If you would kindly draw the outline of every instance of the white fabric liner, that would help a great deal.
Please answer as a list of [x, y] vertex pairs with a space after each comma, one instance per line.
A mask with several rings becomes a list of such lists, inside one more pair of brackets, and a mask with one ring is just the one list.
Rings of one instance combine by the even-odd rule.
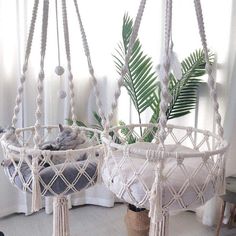
[[[147, 161], [146, 158], [136, 154], [129, 154], [130, 158], [130, 161], [123, 162], [123, 152], [121, 151], [114, 151], [112, 158], [108, 157], [107, 165], [104, 165], [102, 173], [102, 178], [105, 183], [114, 194], [119, 195], [119, 193], [123, 187], [123, 183], [128, 183], [134, 174], [133, 168], [131, 168], [130, 162], [132, 158], [132, 163], [137, 172], [148, 162], [141, 175], [144, 183], [151, 192], [152, 183], [154, 182], [155, 174], [154, 170], [155, 166], [155, 163]], [[185, 205], [184, 209], [178, 200], [178, 196], [174, 199], [168, 188], [164, 186], [162, 198], [164, 207], [167, 207], [170, 211], [192, 209], [202, 205], [201, 199], [199, 198], [198, 194], [190, 184], [188, 184], [184, 192], [180, 194]], [[134, 201], [130, 198], [135, 198], [136, 202], [139, 202], [143, 199], [147, 198], [143, 203], [143, 207], [149, 210], [149, 199], [142, 183], [137, 180], [131, 184], [130, 189], [131, 197], [128, 191], [122, 196], [123, 200], [134, 205]], [[183, 173], [181, 169], [177, 168], [167, 179], [172, 185], [176, 191], [177, 195], [182, 191], [183, 182], [189, 181]], [[202, 162], [202, 158], [193, 158], [184, 158], [184, 164], [190, 176], [193, 174]], [[199, 151], [181, 145], [166, 145], [166, 151], [171, 152], [186, 152], [195, 153]], [[210, 172], [205, 168], [201, 168], [198, 172], [196, 178], [194, 177], [195, 183], [199, 186], [203, 186]], [[214, 188], [212, 182], [206, 186], [202, 192], [204, 201], [211, 199], [214, 195]], [[177, 165], [176, 159], [172, 158], [167, 158], [163, 173], [164, 177], [171, 169], [171, 168]], [[129, 145], [133, 147], [146, 150], [155, 148], [158, 144], [144, 143], [136, 143]], [[114, 163], [119, 163], [122, 161], [123, 163], [117, 172]], [[109, 181], [109, 176], [113, 176], [112, 181]]]

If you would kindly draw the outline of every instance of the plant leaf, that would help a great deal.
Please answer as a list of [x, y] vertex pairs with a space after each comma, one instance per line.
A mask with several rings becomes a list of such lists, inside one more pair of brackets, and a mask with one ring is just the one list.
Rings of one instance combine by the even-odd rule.
[[[156, 76], [152, 66], [152, 62], [151, 58], [144, 54], [142, 50], [142, 46], [139, 40], [137, 39], [134, 44], [131, 55], [128, 65], [128, 72], [124, 78], [124, 84], [135, 108], [141, 121], [140, 115], [149, 107], [151, 106], [154, 99], [155, 90], [157, 89]], [[121, 74], [121, 69], [125, 62], [124, 59], [128, 49], [130, 37], [133, 29], [133, 21], [126, 13], [123, 18], [122, 35], [122, 42], [118, 44], [115, 55], [113, 55], [114, 61], [119, 74]]]

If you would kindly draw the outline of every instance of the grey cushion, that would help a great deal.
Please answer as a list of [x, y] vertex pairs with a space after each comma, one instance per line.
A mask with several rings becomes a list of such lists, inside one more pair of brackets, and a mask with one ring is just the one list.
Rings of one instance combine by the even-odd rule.
[[[89, 162], [86, 160], [82, 161], [78, 161], [73, 163], [69, 163], [63, 168], [62, 175], [55, 174], [55, 168], [58, 170], [62, 170], [63, 164], [54, 165], [54, 169], [52, 166], [46, 167], [42, 167], [39, 173], [40, 173], [41, 180], [40, 179], [41, 193], [45, 196], [52, 196], [56, 194], [60, 194], [67, 195], [79, 191], [88, 187], [92, 185], [96, 182], [97, 176], [97, 164], [94, 162]], [[14, 184], [20, 189], [23, 190], [24, 182], [30, 183], [29, 186], [28, 191], [32, 191], [32, 173], [30, 168], [26, 162], [22, 162], [20, 169], [16, 174], [13, 180]], [[15, 172], [15, 167], [12, 163], [6, 167], [8, 174], [12, 177]], [[52, 186], [49, 183], [53, 180]], [[45, 182], [44, 186], [41, 181]], [[51, 186], [48, 188], [48, 183]]]

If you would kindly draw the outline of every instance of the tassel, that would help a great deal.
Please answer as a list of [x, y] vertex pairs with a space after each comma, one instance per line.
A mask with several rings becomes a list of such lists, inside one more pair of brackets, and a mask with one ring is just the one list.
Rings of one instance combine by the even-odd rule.
[[220, 156], [217, 158], [221, 158], [221, 162], [222, 162], [220, 167], [221, 171], [221, 173], [217, 173], [218, 179], [217, 178], [216, 190], [216, 194], [220, 196], [221, 195], [227, 194], [226, 193], [226, 186], [225, 169], [225, 157]]
[[97, 180], [96, 182], [98, 183], [102, 183], [103, 179], [102, 181], [102, 170], [104, 161], [103, 158], [104, 158], [103, 155], [104, 157], [103, 152], [104, 152], [102, 148], [98, 149], [100, 150], [96, 150], [94, 155], [96, 156], [97, 168]]
[[155, 176], [155, 180], [152, 186], [150, 200], [150, 206], [149, 217], [151, 218], [150, 223], [150, 229], [149, 236], [158, 236], [159, 234], [159, 229], [160, 229], [159, 225], [162, 220], [163, 216], [162, 201], [162, 188], [160, 176], [160, 169], [156, 167]]
[[38, 158], [36, 157], [32, 159], [32, 212], [40, 211], [42, 203], [41, 194], [41, 190], [39, 182], [38, 162]]
[[70, 235], [69, 228], [69, 217], [68, 202], [67, 198], [63, 196], [58, 196], [60, 197], [54, 197], [53, 200], [53, 236], [68, 236]]

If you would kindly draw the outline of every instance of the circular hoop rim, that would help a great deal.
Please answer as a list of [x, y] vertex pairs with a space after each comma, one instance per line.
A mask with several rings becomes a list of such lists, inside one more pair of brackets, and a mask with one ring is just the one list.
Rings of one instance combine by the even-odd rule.
[[[183, 158], [202, 157], [210, 156], [220, 154], [224, 154], [226, 151], [229, 145], [227, 141], [223, 139], [218, 135], [210, 131], [196, 128], [176, 125], [169, 125], [171, 124], [167, 125], [167, 129], [175, 129], [186, 130], [188, 129], [192, 131], [192, 132], [196, 132], [201, 133], [205, 135], [211, 136], [217, 140], [220, 144], [218, 149], [211, 151], [200, 151], [195, 153], [183, 152], [168, 152], [164, 150], [160, 150], [149, 148], [152, 152], [152, 156], [160, 158], [176, 158], [180, 156]], [[133, 147], [128, 144], [118, 144], [116, 143], [108, 137], [107, 137], [105, 133], [103, 133], [102, 138], [103, 143], [107, 146], [111, 148], [114, 148], [118, 150], [123, 151], [127, 150], [127, 147], [130, 153], [137, 154], [143, 156], [147, 156], [147, 152], [150, 150], [145, 150], [142, 148]], [[158, 127], [158, 124], [153, 124], [150, 123], [146, 124], [132, 124], [119, 126], [115, 126], [109, 129], [109, 132], [121, 130], [123, 128], [132, 128], [130, 129], [137, 127]]]
[[[26, 154], [39, 153], [48, 153], [60, 155], [67, 154], [72, 153], [70, 154], [84, 152], [84, 151], [88, 152], [93, 150], [96, 149], [100, 149], [103, 145], [104, 144], [100, 144], [93, 146], [87, 147], [79, 149], [75, 149], [61, 150], [58, 151], [54, 150], [55, 151], [47, 150], [42, 150], [38, 148], [32, 148], [24, 146], [23, 147], [19, 147], [8, 143], [7, 140], [0, 139], [0, 141], [2, 145], [3, 146], [9, 150], [17, 152]], [[102, 131], [101, 131], [97, 129], [84, 127], [76, 126], [70, 126], [66, 125], [63, 127], [70, 127], [78, 129], [82, 131], [89, 131], [102, 135]], [[29, 130], [33, 130], [36, 128], [33, 126], [28, 126], [28, 127], [16, 129], [15, 133], [20, 133], [20, 132]], [[58, 125], [53, 125], [47, 126], [45, 125], [40, 128], [42, 129], [51, 129], [58, 128]]]

